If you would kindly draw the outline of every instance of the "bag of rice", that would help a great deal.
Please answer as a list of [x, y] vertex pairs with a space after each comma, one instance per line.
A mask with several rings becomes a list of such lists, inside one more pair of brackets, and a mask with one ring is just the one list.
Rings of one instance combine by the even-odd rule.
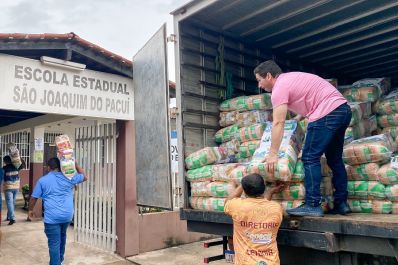
[[345, 89], [342, 94], [348, 101], [353, 102], [374, 102], [378, 100], [380, 96], [380, 93], [377, 87], [360, 87], [362, 88], [351, 87], [352, 88]]
[[231, 163], [229, 164], [207, 165], [200, 168], [192, 169], [187, 171], [187, 181], [191, 182], [216, 181], [226, 181], [226, 182], [230, 181], [230, 179], [229, 175], [233, 169], [237, 167], [239, 165], [237, 164]]
[[384, 77], [380, 78], [367, 78], [359, 80], [353, 83], [351, 87], [359, 89], [370, 88], [377, 88], [378, 91], [380, 95], [382, 95], [388, 93], [391, 87], [391, 79], [387, 77]]
[[207, 187], [207, 185], [211, 182], [207, 181], [202, 181], [204, 182], [192, 182], [191, 185], [191, 196], [196, 197], [210, 197]]
[[210, 165], [224, 160], [228, 157], [224, 149], [219, 147], [206, 147], [193, 153], [187, 156], [185, 160], [186, 165], [187, 169], [194, 169], [202, 167], [206, 165]]
[[392, 211], [392, 202], [387, 200], [373, 200], [372, 203], [372, 213], [375, 214], [390, 214]]
[[343, 159], [346, 164], [352, 165], [356, 165], [373, 162], [377, 163], [381, 163], [389, 161], [393, 150], [395, 150], [395, 147], [390, 136], [385, 134], [382, 134], [353, 141], [353, 142], [345, 146], [343, 152]]
[[383, 184], [387, 185], [391, 185], [398, 184], [398, 169], [393, 167], [392, 167], [391, 163], [384, 164], [386, 165], [381, 166], [377, 173], [378, 180]]
[[190, 197], [189, 199], [191, 207], [194, 209], [204, 210], [222, 212], [224, 211], [225, 199], [226, 198], [221, 198], [203, 197]]
[[235, 134], [239, 131], [239, 127], [236, 125], [233, 125], [223, 128], [216, 132], [215, 137], [215, 142], [217, 143], [221, 143], [225, 142], [230, 141], [235, 138]]
[[241, 158], [247, 158], [252, 157], [255, 151], [258, 147], [260, 144], [260, 140], [254, 140], [252, 141], [244, 142], [240, 144], [239, 149], [239, 153]]
[[346, 165], [346, 169], [348, 178], [349, 180], [370, 181], [377, 181], [378, 177], [379, 165], [375, 163], [370, 163], [366, 164], [363, 164], [355, 166]]
[[219, 125], [222, 127], [226, 127], [235, 124], [237, 120], [236, 121], [236, 117], [239, 112], [240, 111], [232, 111], [228, 112], [220, 112], [220, 116]]
[[247, 127], [240, 128], [236, 133], [235, 136], [235, 138], [241, 142], [251, 141], [253, 140], [257, 140], [261, 139], [262, 136], [267, 125], [265, 124], [254, 124]]
[[385, 199], [386, 197], [386, 186], [376, 181], [369, 181], [368, 188], [368, 198], [373, 199]]
[[379, 126], [383, 128], [390, 127], [397, 127], [398, 125], [398, 113], [392, 113], [394, 114], [389, 114], [378, 116], [377, 117], [377, 121]]
[[16, 169], [19, 169], [21, 167], [22, 163], [22, 162], [19, 151], [16, 144], [14, 143], [8, 143], [6, 149], [7, 147], [7, 150], [11, 159], [11, 161], [13, 165]]
[[362, 118], [362, 112], [359, 104], [355, 102], [350, 102], [349, 105], [351, 109], [352, 115], [351, 121], [350, 122], [350, 126], [357, 125]]
[[347, 200], [347, 201], [353, 213], [361, 213], [362, 211], [361, 204], [360, 200], [354, 200], [351, 199]]
[[67, 178], [71, 179], [77, 172], [75, 166], [75, 160], [74, 153], [69, 137], [66, 135], [60, 135], [55, 138], [55, 142], [57, 149], [57, 155], [60, 161], [61, 171]]
[[350, 205], [351, 210], [355, 213], [366, 213], [371, 214], [369, 213], [378, 214], [388, 214], [392, 212], [392, 204], [390, 201], [384, 200], [348, 200], [348, 204]]
[[386, 128], [382, 128], [384, 129], [380, 132], [383, 133], [389, 133], [393, 139], [397, 142], [398, 131], [398, 127], [388, 127]]
[[255, 110], [267, 110], [272, 109], [271, 97], [269, 93], [265, 93], [263, 94], [251, 96], [241, 96], [236, 98], [230, 99], [223, 101], [220, 105], [220, 111], [232, 111], [236, 110], [240, 111]]
[[249, 126], [253, 124], [265, 123], [272, 120], [272, 113], [269, 111], [255, 110], [251, 110], [253, 111], [242, 112], [237, 114], [236, 117], [236, 124], [240, 127], [245, 127]]
[[238, 140], [234, 139], [230, 140], [232, 141], [225, 142], [220, 145], [220, 147], [224, 148], [228, 156], [232, 156], [239, 152], [240, 142]]
[[396, 184], [394, 185], [386, 186], [385, 194], [386, 194], [387, 199], [388, 199], [392, 201], [398, 201], [398, 184]]

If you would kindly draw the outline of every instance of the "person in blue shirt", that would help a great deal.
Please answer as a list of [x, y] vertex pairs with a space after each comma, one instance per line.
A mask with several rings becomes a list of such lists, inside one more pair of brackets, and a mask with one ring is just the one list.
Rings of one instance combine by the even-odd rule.
[[44, 221], [45, 233], [48, 239], [48, 243], [50, 259], [50, 265], [59, 265], [63, 262], [64, 258], [67, 230], [68, 226], [72, 220], [74, 212], [73, 196], [75, 184], [76, 185], [87, 180], [84, 170], [76, 163], [77, 174], [70, 179], [65, 176], [60, 169], [60, 162], [58, 158], [51, 158], [47, 163], [49, 173], [38, 180], [31, 196], [29, 207], [29, 219], [33, 221], [34, 217], [33, 210], [38, 199], [41, 198], [44, 204]]

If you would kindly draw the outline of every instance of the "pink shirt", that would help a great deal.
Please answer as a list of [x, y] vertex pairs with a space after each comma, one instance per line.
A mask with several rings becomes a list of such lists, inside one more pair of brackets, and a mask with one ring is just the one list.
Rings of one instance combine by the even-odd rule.
[[335, 87], [319, 76], [313, 74], [301, 72], [290, 72], [279, 75], [272, 90], [271, 101], [272, 101], [273, 109], [283, 104], [287, 104], [289, 110], [306, 117], [312, 122], [322, 118], [347, 101]]

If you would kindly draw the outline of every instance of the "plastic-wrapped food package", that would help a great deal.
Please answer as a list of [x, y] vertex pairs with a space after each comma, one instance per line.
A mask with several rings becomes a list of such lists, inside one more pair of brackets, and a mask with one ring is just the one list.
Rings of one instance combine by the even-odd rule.
[[392, 167], [391, 163], [388, 163], [380, 167], [377, 173], [377, 177], [379, 181], [383, 184], [387, 185], [391, 185], [398, 184], [398, 168], [396, 168]]
[[7, 145], [7, 149], [12, 163], [14, 167], [18, 169], [21, 167], [22, 163], [22, 162], [19, 151], [15, 143], [8, 143]]
[[386, 214], [390, 214], [393, 210], [393, 204], [391, 201], [385, 200], [348, 200], [348, 204], [350, 205], [351, 210], [355, 213], [361, 213]]
[[218, 147], [206, 147], [193, 153], [187, 156], [185, 160], [186, 165], [187, 169], [194, 169], [202, 167], [206, 165], [210, 165], [224, 160], [227, 159], [227, 155], [224, 148]]
[[398, 91], [394, 91], [376, 103], [375, 110], [378, 114], [389, 114], [398, 113]]
[[237, 114], [236, 117], [236, 124], [240, 127], [245, 127], [249, 126], [253, 124], [265, 123], [272, 120], [272, 112], [268, 111], [260, 110], [251, 110], [253, 111], [242, 112]]
[[385, 190], [386, 198], [392, 201], [398, 201], [398, 184], [396, 184], [394, 185], [386, 186], [386, 192]]
[[219, 123], [221, 127], [226, 127], [232, 125], [236, 123], [236, 117], [239, 112], [240, 111], [231, 111], [229, 112], [220, 112], [220, 118]]
[[210, 197], [225, 198], [229, 196], [235, 189], [234, 185], [232, 183], [224, 182], [194, 182], [192, 183], [191, 184], [191, 196], [196, 197]]
[[353, 142], [345, 146], [343, 152], [343, 159], [346, 164], [352, 165], [356, 165], [373, 162], [377, 163], [381, 163], [389, 161], [392, 154], [396, 147], [392, 140], [391, 135], [382, 134], [353, 141]]
[[303, 200], [305, 197], [305, 188], [303, 183], [292, 183], [288, 185], [287, 185], [285, 189], [281, 192], [279, 193], [275, 193], [272, 198], [278, 200]]
[[220, 145], [220, 147], [224, 148], [228, 156], [232, 156], [239, 152], [240, 142], [238, 140], [234, 139], [230, 140], [232, 141], [225, 142]]
[[251, 141], [253, 140], [257, 140], [261, 139], [262, 136], [267, 125], [265, 124], [254, 124], [247, 127], [240, 128], [236, 133], [235, 136], [235, 138], [241, 142]]
[[374, 102], [378, 100], [380, 96], [380, 93], [377, 87], [360, 87], [362, 88], [350, 87], [352, 88], [345, 89], [342, 94], [348, 101], [353, 102]]
[[292, 182], [300, 182], [304, 181], [305, 175], [304, 169], [304, 165], [302, 161], [300, 160], [298, 160], [295, 167], [294, 172], [291, 179]]
[[235, 138], [235, 134], [240, 130], [238, 126], [234, 124], [225, 128], [221, 129], [215, 133], [215, 142], [217, 143], [221, 143], [225, 142], [230, 141]]
[[220, 111], [232, 111], [237, 110], [241, 111], [252, 110], [265, 110], [272, 109], [271, 96], [268, 92], [263, 94], [251, 96], [243, 96], [226, 100], [221, 103], [220, 106]]
[[243, 164], [239, 165], [230, 172], [229, 177], [233, 180], [235, 180], [239, 182], [243, 179], [242, 178], [248, 174], [247, 169], [247, 164]]
[[345, 135], [345, 137], [352, 137], [354, 140], [359, 139], [365, 136], [366, 132], [364, 124], [361, 119], [361, 121], [359, 123], [354, 125], [347, 128]]
[[252, 157], [255, 151], [258, 147], [260, 144], [260, 140], [252, 140], [254, 141], [249, 141], [241, 143], [239, 147], [239, 153], [241, 158], [247, 158]]
[[362, 121], [364, 128], [365, 136], [371, 136], [373, 132], [377, 130], [377, 119], [375, 115], [372, 115], [372, 116], [365, 118]]
[[376, 181], [348, 181], [348, 188], [349, 198], [370, 199], [385, 199], [386, 197], [386, 186]]
[[392, 202], [392, 214], [398, 215], [398, 202]]
[[299, 207], [300, 206], [305, 202], [302, 200], [292, 200], [288, 201], [286, 200], [284, 201], [278, 201], [276, 202], [280, 203], [283, 209], [286, 210]]
[[346, 169], [348, 178], [348, 180], [372, 181], [376, 181], [379, 179], [378, 174], [380, 168], [378, 164], [376, 163], [366, 163], [368, 164], [363, 164], [354, 166], [346, 165]]
[[352, 126], [359, 123], [359, 122], [362, 118], [362, 114], [361, 109], [359, 105], [353, 102], [351, 102], [350, 104], [349, 102], [350, 109], [351, 107], [352, 117], [350, 122], [350, 126]]
[[222, 198], [202, 197], [190, 197], [189, 201], [192, 208], [195, 209], [212, 211], [223, 212], [224, 210], [225, 202], [226, 198]]
[[387, 77], [384, 77], [380, 78], [368, 78], [362, 79], [357, 81], [352, 84], [352, 87], [360, 89], [369, 88], [373, 87], [378, 89], [380, 95], [382, 95], [388, 93], [391, 87], [391, 79]]
[[225, 181], [227, 182], [231, 180], [231, 179], [229, 175], [233, 169], [234, 169], [239, 165], [234, 163], [229, 163], [231, 164], [224, 164], [210, 165], [204, 166], [200, 168], [192, 169], [187, 171], [187, 181], [193, 182], [202, 181]]
[[397, 140], [398, 132], [398, 127], [385, 127], [387, 128], [382, 128], [384, 129], [380, 132], [383, 133], [389, 133], [393, 139], [397, 142], [398, 138]]
[[256, 173], [264, 177], [267, 182], [273, 182], [278, 180], [281, 181], [291, 181], [296, 165], [297, 159], [297, 155], [293, 147], [289, 145], [280, 148], [278, 161], [275, 166], [275, 170], [274, 174], [267, 173], [267, 167], [265, 162], [261, 162], [253, 160], [247, 167], [247, 173], [251, 174], [252, 173]]
[[379, 126], [383, 128], [392, 127], [397, 127], [398, 125], [398, 113], [392, 113], [394, 114], [389, 114], [378, 116], [377, 117], [377, 121]]
[[66, 135], [60, 135], [55, 138], [55, 142], [57, 149], [57, 155], [60, 161], [61, 169], [61, 171], [66, 177], [71, 178], [77, 173], [75, 166], [75, 160], [74, 153], [69, 137]]

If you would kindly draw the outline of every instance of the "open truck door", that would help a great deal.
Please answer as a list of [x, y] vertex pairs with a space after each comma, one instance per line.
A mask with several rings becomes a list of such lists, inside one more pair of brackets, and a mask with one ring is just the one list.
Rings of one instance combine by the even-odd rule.
[[172, 209], [172, 204], [170, 166], [170, 142], [169, 137], [170, 133], [168, 116], [169, 108], [168, 76], [167, 67], [167, 56], [166, 25], [165, 23], [133, 58], [133, 75], [135, 119], [136, 127], [136, 156], [137, 178], [137, 204], [141, 206], [157, 207], [167, 209]]

